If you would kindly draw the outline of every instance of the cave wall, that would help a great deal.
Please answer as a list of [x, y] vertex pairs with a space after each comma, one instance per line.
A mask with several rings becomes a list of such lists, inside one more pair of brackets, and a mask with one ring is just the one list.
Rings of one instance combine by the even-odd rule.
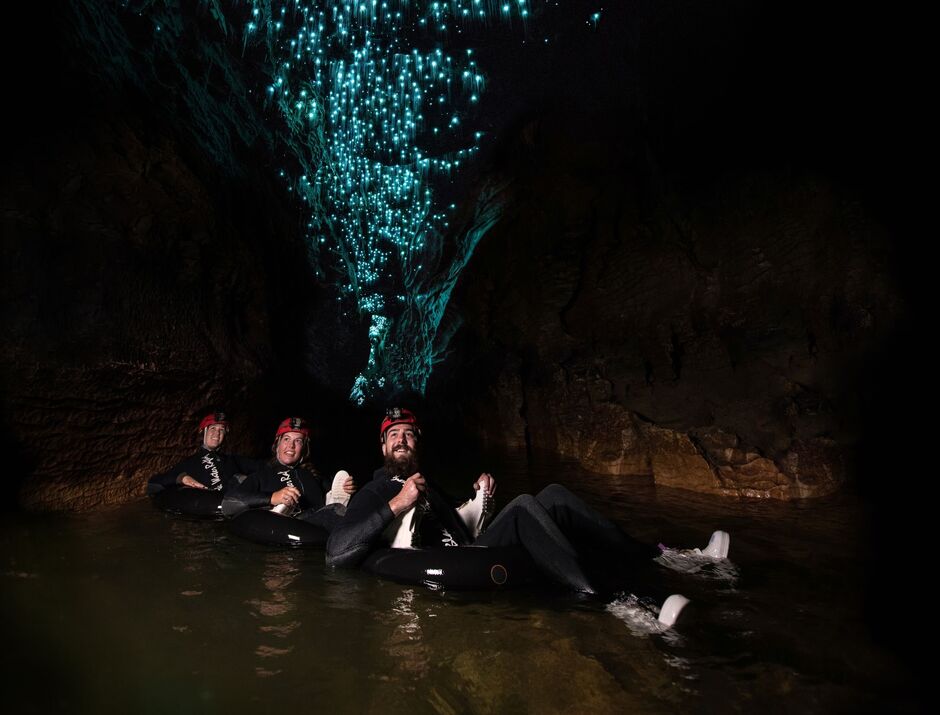
[[[20, 458], [19, 473], [8, 475], [15, 483], [27, 474], [35, 475], [22, 485], [21, 504], [28, 508], [74, 508], [122, 501], [138, 493], [148, 477], [199, 445], [195, 428], [201, 413], [219, 405], [234, 416], [232, 447], [255, 451], [247, 407], [266, 403], [268, 374], [280, 351], [303, 348], [303, 338], [283, 333], [268, 313], [293, 309], [303, 317], [314, 295], [304, 268], [302, 248], [290, 245], [288, 210], [264, 181], [253, 181], [250, 200], [246, 186], [219, 177], [190, 157], [173, 137], [122, 107], [119, 113], [95, 113], [65, 131], [51, 132], [5, 166], [3, 181], [3, 295], [6, 336], [2, 353], [5, 439]], [[282, 277], [287, 290], [269, 280], [268, 273]]]
[[453, 323], [464, 322], [431, 386], [437, 402], [448, 404], [465, 429], [487, 444], [570, 458], [588, 470], [721, 495], [787, 499], [825, 495], [848, 486], [878, 497], [918, 470], [898, 467], [919, 459], [918, 439], [897, 434], [920, 429], [916, 384], [930, 373], [921, 364], [926, 316], [918, 314], [933, 268], [918, 245], [917, 206], [924, 203], [916, 168], [926, 136], [910, 101], [919, 95], [915, 53], [906, 18], [859, 7], [848, 13], [833, 4], [691, 2], [631, 3], [605, 9], [595, 43], [570, 42], [540, 73], [550, 79], [550, 91], [519, 81], [521, 114], [491, 158], [491, 175], [505, 182], [503, 217], [481, 244], [453, 296]]
[[[925, 271], [911, 248], [917, 234], [908, 217], [916, 180], [909, 167], [918, 147], [903, 107], [910, 76], [902, 53], [872, 52], [866, 37], [886, 37], [899, 20], [865, 11], [848, 14], [820, 5], [808, 24], [805, 6], [789, 4], [688, 3], [627, 5], [606, 9], [596, 44], [571, 43], [541, 72], [552, 81], [550, 93], [526, 84], [520, 114], [491, 157], [490, 176], [503, 180], [503, 216], [481, 243], [455, 291], [451, 310], [464, 322], [431, 386], [436, 400], [451, 405], [464, 428], [487, 444], [562, 456], [593, 472], [640, 477], [662, 485], [721, 495], [787, 499], [830, 494], [854, 479], [862, 436], [893, 418], [879, 406], [888, 390], [878, 367], [889, 350], [917, 350], [911, 339], [914, 287]], [[879, 462], [890, 465], [889, 445], [878, 443]]]
[[549, 119], [534, 119], [516, 135], [509, 173], [516, 177], [505, 218], [482, 245], [461, 280], [455, 300], [465, 322], [451, 370], [464, 376], [464, 389], [448, 399], [463, 405], [467, 425], [489, 444], [523, 448], [575, 460], [589, 471], [617, 475], [643, 475], [658, 484], [709, 493], [785, 499], [829, 494], [845, 482], [859, 428], [859, 401], [867, 359], [887, 344], [905, 307], [891, 270], [892, 254], [887, 234], [858, 201], [821, 176], [764, 172], [727, 175], [694, 190], [685, 186], [648, 201], [648, 172], [623, 166], [624, 157], [580, 144]]
[[[209, 409], [224, 409], [233, 421], [226, 448], [256, 456], [267, 453], [275, 425], [287, 414], [301, 414], [316, 421], [320, 413], [334, 413], [369, 346], [357, 321], [336, 317], [335, 301], [312, 272], [298, 226], [301, 212], [277, 178], [263, 133], [250, 125], [258, 119], [232, 111], [233, 98], [220, 87], [199, 97], [182, 58], [174, 73], [157, 66], [158, 79], [147, 80], [146, 44], [127, 46], [134, 58], [106, 57], [86, 34], [93, 23], [77, 21], [76, 3], [45, 19], [42, 8], [20, 8], [22, 27], [45, 26], [48, 42], [41, 60], [11, 77], [15, 111], [10, 112], [0, 180], [3, 244], [1, 285], [4, 338], [0, 352], [3, 449], [8, 461], [5, 508], [89, 509], [140, 497], [147, 479], [192, 452], [199, 444], [198, 421]], [[34, 48], [26, 32], [4, 47], [13, 68]], [[122, 80], [113, 67], [144, 75]], [[335, 346], [345, 357], [330, 360], [326, 346]], [[218, 130], [211, 142], [199, 133], [208, 126]], [[225, 164], [208, 149], [225, 148]], [[112, 27], [101, 35], [116, 42]], [[235, 117], [245, 126], [226, 126]]]

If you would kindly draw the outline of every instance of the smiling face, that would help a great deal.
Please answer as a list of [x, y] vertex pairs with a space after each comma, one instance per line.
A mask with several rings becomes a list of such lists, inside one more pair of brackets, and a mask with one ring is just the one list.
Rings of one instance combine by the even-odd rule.
[[276, 457], [279, 462], [286, 466], [291, 466], [299, 462], [303, 457], [306, 438], [302, 433], [292, 431], [282, 434], [278, 439], [276, 445]]
[[210, 451], [214, 451], [218, 449], [224, 440], [226, 432], [225, 426], [221, 424], [213, 424], [206, 428], [204, 434], [203, 447]]
[[411, 476], [417, 469], [417, 434], [415, 428], [409, 424], [398, 424], [392, 426], [385, 432], [382, 450], [385, 461], [386, 468], [398, 476]]

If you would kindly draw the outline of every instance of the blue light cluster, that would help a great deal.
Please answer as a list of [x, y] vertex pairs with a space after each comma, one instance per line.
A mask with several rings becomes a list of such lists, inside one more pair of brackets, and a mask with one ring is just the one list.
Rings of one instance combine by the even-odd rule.
[[[355, 293], [360, 311], [369, 309], [362, 301], [388, 278], [394, 256], [406, 263], [423, 250], [428, 237], [444, 229], [445, 213], [434, 208], [433, 181], [448, 176], [478, 152], [482, 132], [464, 132], [468, 106], [476, 103], [485, 87], [484, 78], [470, 49], [453, 56], [439, 46], [449, 32], [462, 29], [451, 25], [488, 19], [496, 14], [498, 3], [481, 0], [415, 3], [404, 0], [356, 2], [292, 2], [280, 5], [256, 1], [251, 3], [244, 33], [246, 42], [262, 31], [269, 48], [271, 81], [266, 90], [287, 124], [305, 172], [294, 186], [313, 209], [310, 225], [316, 242], [337, 250], [350, 269], [346, 290]], [[413, 44], [430, 34], [439, 41], [435, 48], [423, 50]], [[528, 14], [527, 0], [515, 0], [516, 15]]]
[[[459, 232], [450, 228], [453, 205], [445, 205], [441, 190], [480, 152], [485, 133], [474, 123], [487, 82], [471, 44], [494, 31], [529, 33], [535, 9], [560, 3], [556, 0], [200, 0], [227, 40], [237, 42], [243, 57], [254, 63], [263, 56], [264, 85], [256, 88], [286, 151], [280, 173], [290, 190], [309, 207], [306, 228], [311, 262], [319, 275], [340, 272], [338, 307], [359, 314], [369, 325], [369, 360], [353, 387], [351, 398], [359, 403], [396, 388], [423, 391], [437, 356], [438, 334], [452, 288], [478, 241], [498, 217], [499, 202], [491, 198]], [[175, 18], [174, 34], [183, 32], [182, 11], [150, 1], [125, 3], [164, 21]], [[590, 16], [596, 26], [600, 12]]]
[[[487, 85], [472, 48], [444, 50], [458, 34], [496, 22], [528, 21], [531, 1], [456, 0], [421, 2], [416, 0], [304, 1], [275, 2], [254, 0], [244, 7], [243, 43], [266, 42], [268, 49], [270, 80], [265, 92], [285, 122], [301, 173], [291, 186], [310, 207], [309, 240], [318, 259], [340, 266], [347, 279], [340, 289], [370, 323], [370, 356], [350, 395], [359, 404], [389, 385], [423, 391], [433, 362], [427, 355], [407, 355], [428, 348], [443, 310], [428, 310], [428, 291], [415, 293], [426, 258], [440, 257], [449, 230], [449, 209], [435, 201], [435, 185], [448, 180], [479, 152], [484, 133], [472, 127], [475, 108]], [[429, 293], [449, 295], [454, 281]]]

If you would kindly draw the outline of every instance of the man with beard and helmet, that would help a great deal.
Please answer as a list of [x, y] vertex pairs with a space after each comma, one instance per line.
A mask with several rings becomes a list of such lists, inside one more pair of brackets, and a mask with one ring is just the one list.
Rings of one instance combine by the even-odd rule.
[[[418, 450], [420, 431], [416, 416], [407, 409], [394, 408], [389, 410], [380, 428], [380, 442], [385, 463], [351, 503], [342, 522], [332, 532], [327, 544], [327, 562], [336, 566], [356, 566], [385, 541], [397, 546], [431, 548], [454, 546], [523, 546], [541, 572], [570, 589], [593, 594], [595, 589], [584, 570], [581, 557], [572, 542], [633, 561], [649, 559], [661, 555], [661, 548], [637, 542], [565, 488], [556, 484], [548, 486], [537, 495], [522, 495], [513, 500], [485, 529], [497, 483], [489, 473], [482, 473], [474, 484], [478, 497], [458, 507], [419, 471]], [[400, 538], [410, 519], [419, 521], [409, 529], [414, 537], [409, 544]]]
[[156, 475], [149, 480], [147, 487], [147, 494], [153, 495], [174, 487], [187, 487], [205, 490], [226, 492], [238, 484], [244, 475], [254, 471], [261, 465], [261, 461], [228, 454], [221, 451], [221, 447], [228, 431], [228, 423], [225, 413], [219, 411], [207, 414], [198, 425], [203, 445], [196, 454], [163, 473]]
[[226, 495], [221, 504], [224, 516], [233, 517], [250, 508], [271, 508], [289, 516], [293, 516], [328, 529], [342, 516], [350, 497], [356, 489], [353, 479], [344, 471], [338, 472], [331, 485], [300, 465], [309, 452], [309, 428], [303, 418], [291, 417], [282, 421], [277, 429], [272, 447], [273, 458]]

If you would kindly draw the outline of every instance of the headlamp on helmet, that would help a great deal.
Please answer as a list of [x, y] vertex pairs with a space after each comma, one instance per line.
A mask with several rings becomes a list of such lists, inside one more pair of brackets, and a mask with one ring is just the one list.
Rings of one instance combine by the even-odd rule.
[[302, 434], [305, 439], [309, 438], [309, 429], [305, 420], [299, 417], [290, 417], [283, 420], [278, 427], [275, 436], [275, 442], [282, 435], [289, 432], [297, 432]]
[[416, 416], [409, 410], [397, 407], [393, 407], [388, 409], [380, 427], [380, 441], [384, 442], [386, 432], [393, 426], [399, 424], [407, 424], [412, 425], [417, 435], [420, 435], [420, 428]]
[[224, 412], [212, 412], [205, 416], [200, 423], [199, 427], [199, 431], [202, 432], [209, 427], [215, 425], [221, 425], [227, 429], [228, 423], [226, 416]]

